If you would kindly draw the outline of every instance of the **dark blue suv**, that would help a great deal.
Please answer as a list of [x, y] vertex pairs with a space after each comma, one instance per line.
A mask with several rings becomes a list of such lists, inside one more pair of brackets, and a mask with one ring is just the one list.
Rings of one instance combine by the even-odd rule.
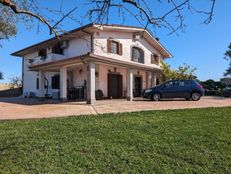
[[194, 80], [172, 80], [146, 90], [145, 91], [143, 97], [146, 98], [156, 101], [159, 101], [160, 99], [167, 98], [186, 98], [184, 99], [189, 100], [191, 99], [195, 101], [196, 101], [200, 100], [201, 96], [203, 96], [205, 91], [201, 85]]

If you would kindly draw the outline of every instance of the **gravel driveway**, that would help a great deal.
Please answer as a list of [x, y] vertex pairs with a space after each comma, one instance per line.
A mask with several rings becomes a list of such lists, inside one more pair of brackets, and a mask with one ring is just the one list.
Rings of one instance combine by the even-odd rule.
[[12, 98], [0, 98], [0, 120], [21, 119], [45, 118], [78, 115], [88, 115], [92, 114], [94, 115], [106, 113], [129, 112], [135, 111], [150, 110], [180, 109], [191, 108], [217, 107], [231, 106], [231, 98], [215, 97], [203, 97], [200, 101], [168, 100], [156, 102], [140, 99], [136, 99], [135, 101], [131, 102], [124, 100], [107, 100], [97, 101], [95, 105], [93, 106], [85, 104], [85, 102], [71, 102], [59, 103], [61, 102], [51, 100], [47, 101], [40, 101], [36, 99]]

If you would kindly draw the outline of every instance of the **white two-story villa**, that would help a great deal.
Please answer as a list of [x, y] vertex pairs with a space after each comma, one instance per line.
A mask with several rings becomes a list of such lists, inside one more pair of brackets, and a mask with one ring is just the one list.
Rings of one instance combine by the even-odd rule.
[[32, 94], [38, 97], [46, 97], [59, 98], [63, 100], [70, 99], [86, 99], [88, 103], [94, 103], [97, 98], [121, 98], [126, 98], [131, 100], [135, 97], [140, 97], [144, 89], [154, 86], [161, 80], [160, 76], [162, 68], [161, 61], [166, 58], [172, 57], [170, 53], [165, 49], [163, 45], [146, 30], [142, 28], [117, 25], [90, 24], [61, 35], [59, 39], [53, 38], [31, 46], [11, 54], [15, 56], [23, 57], [23, 95], [27, 96]]

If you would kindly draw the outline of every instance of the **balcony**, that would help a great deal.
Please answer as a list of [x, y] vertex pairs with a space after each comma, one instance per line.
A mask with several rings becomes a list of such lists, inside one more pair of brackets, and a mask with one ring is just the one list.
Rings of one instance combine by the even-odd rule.
[[45, 56], [39, 56], [32, 58], [28, 60], [29, 65], [37, 65], [47, 63], [53, 62], [64, 59], [67, 57], [64, 55], [52, 53], [50, 53]]

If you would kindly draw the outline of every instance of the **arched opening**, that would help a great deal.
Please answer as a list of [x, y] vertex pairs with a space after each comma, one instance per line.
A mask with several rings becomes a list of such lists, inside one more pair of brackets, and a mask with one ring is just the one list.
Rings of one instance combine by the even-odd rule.
[[133, 46], [135, 47], [132, 47], [132, 55], [131, 53], [132, 57], [132, 61], [142, 63], [144, 63], [144, 52], [141, 48], [137, 47]]

